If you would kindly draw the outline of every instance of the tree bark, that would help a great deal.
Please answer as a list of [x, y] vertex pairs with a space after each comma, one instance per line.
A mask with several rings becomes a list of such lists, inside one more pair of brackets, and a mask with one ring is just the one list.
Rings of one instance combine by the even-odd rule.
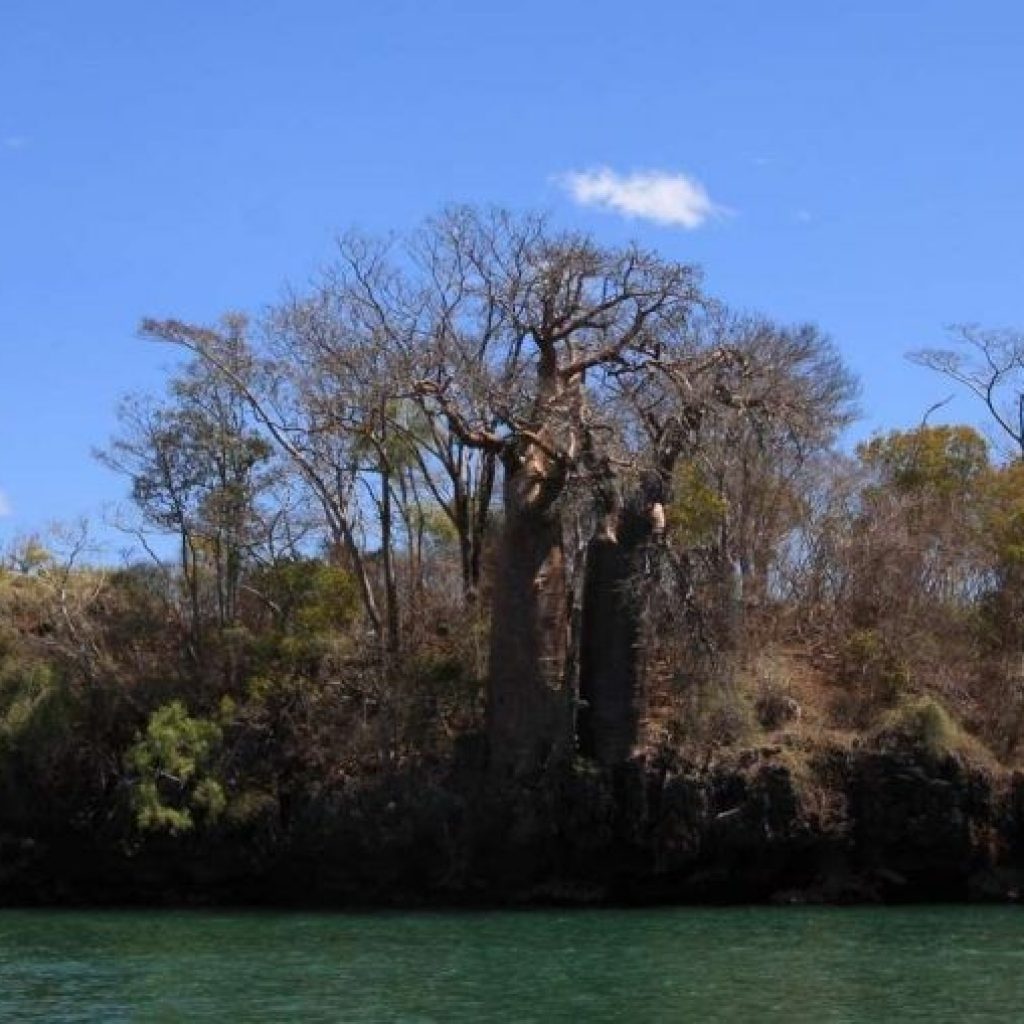
[[564, 673], [568, 632], [568, 616], [563, 539], [560, 515], [545, 501], [522, 501], [521, 470], [506, 474], [505, 522], [500, 544], [494, 593], [487, 709], [487, 723], [492, 767], [501, 772], [525, 773], [572, 752], [572, 699], [565, 686]]
[[616, 531], [605, 530], [589, 542], [585, 574], [580, 649], [580, 707], [578, 730], [580, 753], [605, 765], [621, 764], [631, 757], [639, 741], [645, 694], [641, 662], [642, 624], [636, 581], [643, 549], [650, 535], [649, 522], [635, 510], [626, 510], [619, 516]]

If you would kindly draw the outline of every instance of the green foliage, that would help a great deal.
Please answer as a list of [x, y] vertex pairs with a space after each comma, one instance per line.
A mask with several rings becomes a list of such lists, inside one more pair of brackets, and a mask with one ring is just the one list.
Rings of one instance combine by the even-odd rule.
[[[426, 436], [429, 429], [422, 410], [408, 399], [393, 399], [385, 403], [383, 408], [375, 409], [353, 432], [352, 448], [355, 455], [364, 458], [377, 459], [393, 473], [417, 464], [417, 443], [419, 438]], [[390, 424], [400, 424], [396, 430]]]
[[306, 636], [343, 629], [351, 623], [359, 608], [359, 595], [353, 575], [344, 569], [312, 559], [296, 558], [276, 563], [253, 575], [253, 587], [264, 593], [277, 610], [278, 626], [286, 632]]
[[989, 468], [988, 444], [971, 426], [923, 426], [912, 431], [894, 431], [857, 446], [857, 454], [863, 463], [878, 473], [882, 483], [906, 494], [928, 494], [950, 498], [965, 497], [979, 482]]
[[721, 525], [728, 509], [727, 501], [709, 484], [703, 471], [694, 462], [682, 462], [673, 473], [672, 491], [673, 497], [666, 510], [666, 528], [672, 538], [682, 547], [694, 547], [710, 542]]
[[922, 696], [901, 703], [886, 716], [877, 734], [877, 739], [884, 745], [908, 746], [925, 751], [935, 757], [953, 754], [964, 748], [966, 738], [956, 722], [942, 705], [931, 696]]
[[981, 524], [983, 541], [991, 562], [990, 586], [980, 605], [979, 620], [983, 627], [982, 639], [988, 649], [994, 653], [1012, 654], [1024, 650], [1024, 463], [1019, 462], [996, 469], [989, 475], [982, 502]]
[[351, 574], [340, 568], [320, 563], [314, 563], [312, 571], [308, 575], [301, 603], [296, 611], [295, 624], [297, 631], [308, 635], [342, 629], [352, 621], [358, 606], [358, 596], [355, 582]]
[[992, 471], [986, 479], [984, 509], [984, 528], [999, 564], [1006, 569], [1024, 567], [1024, 462], [1016, 462]]
[[435, 543], [443, 545], [454, 544], [458, 541], [458, 533], [449, 515], [438, 505], [424, 507], [420, 516], [420, 524], [426, 537]]
[[17, 542], [11, 549], [6, 552], [6, 560], [15, 573], [22, 575], [29, 575], [37, 573], [53, 566], [54, 562], [53, 555], [38, 537], [32, 536]]
[[182, 703], [176, 700], [159, 708], [151, 715], [145, 731], [128, 751], [125, 760], [126, 765], [136, 776], [132, 799], [137, 825], [141, 831], [178, 833], [191, 830], [195, 825], [194, 812], [200, 812], [206, 821], [216, 820], [225, 807], [226, 799], [222, 785], [212, 773], [212, 763], [223, 736], [219, 723], [205, 719], [191, 717]]
[[7, 657], [0, 666], [0, 750], [26, 749], [38, 754], [59, 736], [64, 737], [70, 728], [70, 709], [67, 692], [60, 683], [52, 666], [38, 660], [22, 657]]
[[842, 680], [852, 687], [856, 696], [872, 704], [891, 705], [904, 693], [910, 683], [910, 671], [902, 652], [895, 647], [891, 640], [876, 629], [858, 629], [852, 631], [839, 648], [839, 672]]
[[224, 813], [224, 818], [227, 823], [235, 827], [246, 827], [276, 816], [279, 809], [278, 802], [274, 795], [264, 790], [250, 788], [241, 791], [230, 799]]

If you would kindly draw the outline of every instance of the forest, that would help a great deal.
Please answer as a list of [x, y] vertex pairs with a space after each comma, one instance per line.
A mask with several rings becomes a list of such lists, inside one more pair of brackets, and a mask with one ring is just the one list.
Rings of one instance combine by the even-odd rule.
[[228, 313], [216, 324], [145, 318], [139, 344], [164, 344], [178, 360], [161, 393], [125, 396], [116, 433], [95, 456], [123, 479], [126, 504], [118, 519], [131, 559], [94, 558], [87, 526], [74, 524], [9, 545], [0, 562], [0, 901], [7, 903], [265, 903], [343, 905], [1016, 898], [1024, 866], [1024, 334], [965, 325], [948, 333], [945, 347], [909, 354], [942, 386], [972, 397], [990, 429], [932, 423], [940, 409], [910, 410], [920, 425], [844, 445], [858, 412], [858, 383], [823, 330], [729, 310], [695, 268], [637, 246], [610, 247], [532, 214], [453, 206], [411, 231], [382, 239], [347, 233], [316, 281], [254, 314]]

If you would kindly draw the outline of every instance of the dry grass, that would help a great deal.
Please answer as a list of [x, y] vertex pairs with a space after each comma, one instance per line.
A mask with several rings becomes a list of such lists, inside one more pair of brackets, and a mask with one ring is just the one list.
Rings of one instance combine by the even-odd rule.
[[709, 698], [707, 686], [683, 689], [665, 674], [652, 680], [645, 734], [648, 749], [663, 745], [688, 747], [700, 757], [712, 750], [757, 746], [791, 753], [797, 761], [806, 760], [816, 751], [853, 748], [856, 744], [880, 742], [898, 732], [917, 735], [923, 745], [942, 749], [998, 773], [1019, 765], [1024, 759], [1024, 750], [1000, 757], [979, 735], [976, 701], [963, 689], [951, 691], [945, 681], [936, 686], [911, 685], [903, 692], [880, 695], [871, 687], [861, 690], [837, 679], [839, 674], [831, 659], [824, 659], [795, 644], [769, 645], [733, 668], [728, 681]]

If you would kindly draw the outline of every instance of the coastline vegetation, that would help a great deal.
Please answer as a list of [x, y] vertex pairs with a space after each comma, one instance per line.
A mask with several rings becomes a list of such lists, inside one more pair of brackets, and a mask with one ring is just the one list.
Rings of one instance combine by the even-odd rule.
[[348, 902], [766, 898], [791, 891], [839, 899], [1013, 894], [1024, 825], [1024, 467], [1024, 338], [968, 328], [919, 360], [983, 398], [1009, 454], [966, 425], [921, 425], [876, 436], [845, 453], [839, 442], [856, 414], [856, 381], [821, 331], [730, 312], [706, 292], [698, 270], [635, 247], [612, 249], [533, 217], [455, 207], [405, 237], [383, 241], [348, 235], [315, 285], [250, 318], [233, 313], [214, 326], [147, 319], [141, 334], [185, 353], [162, 394], [126, 397], [117, 434], [99, 454], [131, 493], [121, 521], [136, 554], [119, 566], [92, 560], [85, 527], [11, 544], [0, 565], [0, 898], [7, 902], [170, 900]]

